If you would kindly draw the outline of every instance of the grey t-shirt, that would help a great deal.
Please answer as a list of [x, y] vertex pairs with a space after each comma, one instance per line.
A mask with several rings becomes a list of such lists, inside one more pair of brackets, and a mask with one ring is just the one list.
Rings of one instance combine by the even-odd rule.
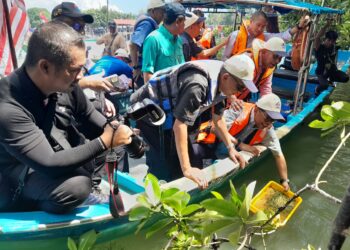
[[[190, 69], [179, 74], [178, 78], [179, 90], [176, 100], [176, 106], [173, 113], [174, 117], [189, 126], [192, 126], [197, 118], [200, 114], [200, 109], [207, 99], [207, 95], [209, 95], [209, 90], [208, 81], [206, 77], [198, 70], [194, 69]], [[214, 109], [214, 113], [218, 115], [222, 115], [224, 111], [225, 106], [223, 101], [215, 105]]]

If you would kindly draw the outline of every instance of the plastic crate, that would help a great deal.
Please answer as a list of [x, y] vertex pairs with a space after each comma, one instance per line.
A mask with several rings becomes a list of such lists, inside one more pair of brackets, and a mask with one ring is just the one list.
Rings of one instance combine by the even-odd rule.
[[[265, 206], [267, 205], [263, 202], [266, 201], [266, 197], [270, 191], [270, 189], [274, 189], [273, 190], [281, 193], [291, 199], [294, 195], [294, 193], [290, 191], [290, 190], [286, 192], [284, 191], [284, 187], [277, 183], [273, 181], [270, 181], [253, 199], [251, 203], [250, 210], [254, 213], [261, 210], [263, 211], [268, 208]], [[286, 210], [281, 213], [279, 217], [279, 221], [275, 222], [276, 226], [284, 226], [291, 217], [302, 202], [302, 198], [301, 197], [297, 197], [293, 202], [293, 206], [289, 213], [286, 214]]]

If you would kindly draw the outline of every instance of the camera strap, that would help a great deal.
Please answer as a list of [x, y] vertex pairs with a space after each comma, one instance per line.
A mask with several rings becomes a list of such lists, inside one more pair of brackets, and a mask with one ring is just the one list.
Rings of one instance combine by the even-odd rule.
[[105, 163], [106, 161], [106, 168], [107, 172], [110, 191], [109, 206], [111, 214], [114, 218], [118, 218], [119, 217], [125, 215], [124, 205], [122, 199], [119, 189], [118, 184], [117, 178], [117, 174], [115, 174], [115, 170], [117, 169], [117, 155], [113, 147], [112, 148], [115, 133], [118, 129], [119, 128], [119, 124], [117, 125], [111, 124], [109, 120], [107, 123], [108, 124], [113, 128], [113, 131], [111, 141], [111, 147], [108, 153], [107, 152]]

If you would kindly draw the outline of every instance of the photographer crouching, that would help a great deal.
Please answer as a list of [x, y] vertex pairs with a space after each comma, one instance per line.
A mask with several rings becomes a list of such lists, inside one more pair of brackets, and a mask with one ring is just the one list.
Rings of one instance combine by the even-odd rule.
[[[0, 81], [2, 87], [0, 93], [0, 190], [1, 194], [0, 203], [0, 211], [14, 211], [41, 210], [51, 213], [66, 213], [83, 203], [90, 194], [92, 185], [91, 174], [86, 167], [97, 157], [113, 147], [124, 145], [135, 145], [135, 137], [129, 127], [116, 121], [107, 121], [92, 105], [87, 99], [77, 83], [82, 76], [81, 70], [86, 60], [84, 43], [79, 34], [66, 24], [53, 22], [49, 22], [42, 25], [34, 31], [29, 41], [27, 54], [24, 64], [10, 75]], [[82, 144], [80, 131], [75, 127], [76, 123], [82, 124], [89, 133], [85, 137], [90, 139]], [[69, 102], [67, 106], [57, 104]]]

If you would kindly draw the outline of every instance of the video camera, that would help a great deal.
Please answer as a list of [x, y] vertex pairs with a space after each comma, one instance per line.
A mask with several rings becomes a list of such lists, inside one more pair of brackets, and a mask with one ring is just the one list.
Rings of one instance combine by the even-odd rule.
[[[127, 108], [127, 112], [122, 116], [118, 120], [128, 126], [130, 126], [129, 119], [137, 121], [138, 120], [144, 119], [154, 126], [158, 126], [162, 125], [165, 121], [166, 116], [163, 110], [156, 104], [151, 100], [146, 98], [140, 102], [134, 104]], [[125, 149], [129, 154], [131, 158], [137, 159], [142, 157], [146, 149], [146, 144], [140, 136], [134, 134], [131, 136], [132, 140], [131, 143], [125, 146]]]

